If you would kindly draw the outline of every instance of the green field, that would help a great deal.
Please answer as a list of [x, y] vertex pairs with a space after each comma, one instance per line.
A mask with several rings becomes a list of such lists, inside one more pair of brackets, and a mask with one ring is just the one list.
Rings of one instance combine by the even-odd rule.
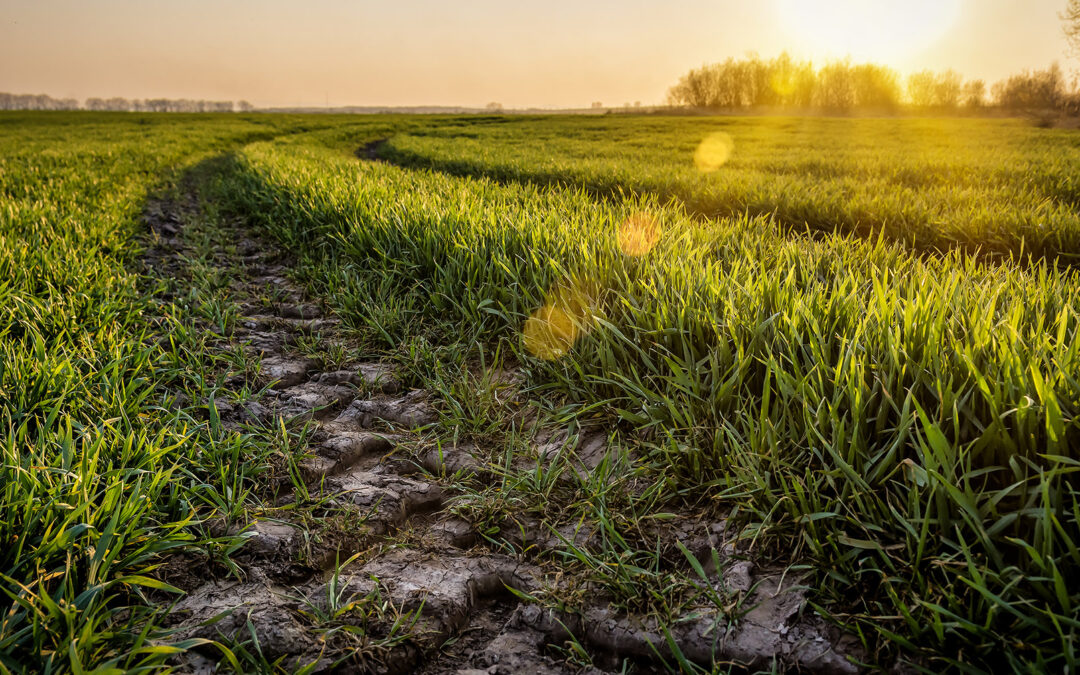
[[[295, 663], [264, 658], [251, 636], [188, 637], [169, 629], [170, 604], [181, 595], [162, 572], [174, 556], [202, 554], [228, 575], [242, 576], [244, 540], [209, 523], [243, 523], [279, 507], [270, 486], [289, 482], [306, 495], [296, 467], [307, 451], [303, 421], [223, 429], [215, 401], [255, 398], [260, 387], [236, 377], [253, 367], [233, 346], [243, 315], [228, 270], [214, 267], [218, 226], [248, 228], [288, 255], [288, 276], [340, 320], [349, 344], [306, 342], [295, 347], [323, 362], [379, 360], [394, 366], [408, 386], [431, 392], [439, 421], [415, 431], [402, 452], [469, 442], [487, 473], [432, 476], [453, 496], [446, 507], [481, 534], [479, 547], [547, 565], [576, 592], [560, 599], [537, 591], [529, 602], [567, 610], [598, 592], [616, 608], [655, 617], [669, 641], [694, 601], [738, 621], [745, 596], [710, 582], [738, 559], [790, 570], [807, 589], [808, 608], [855, 637], [851, 657], [874, 669], [906, 664], [932, 672], [1075, 670], [1080, 608], [1080, 257], [1080, 134], [999, 120], [773, 118], [281, 116], [3, 113], [0, 117], [0, 543], [0, 672], [166, 671], [193, 647], [240, 671], [300, 670]], [[186, 191], [198, 198], [183, 279], [147, 268], [146, 203]], [[617, 454], [582, 477], [569, 461], [544, 464], [528, 440], [525, 417], [568, 428], [601, 428]], [[681, 522], [725, 522], [739, 555], [700, 557], [670, 535]], [[560, 535], [544, 551], [515, 540], [508, 519]], [[705, 172], [694, 162], [700, 143], [719, 134], [726, 158]], [[671, 649], [647, 667], [724, 670]], [[571, 639], [551, 652], [573, 665], [591, 661], [588, 641]], [[321, 519], [320, 501], [292, 502], [289, 518]], [[499, 382], [506, 372], [518, 383], [511, 402]], [[583, 544], [563, 532], [594, 532]]]
[[[714, 118], [684, 120], [620, 118], [559, 119], [503, 124], [476, 124], [427, 129], [393, 136], [380, 155], [402, 165], [429, 167], [455, 174], [584, 187], [599, 195], [634, 193], [657, 195], [662, 201], [679, 203], [692, 215], [709, 218], [743, 215], [772, 215], [784, 228], [887, 237], [921, 249], [963, 248], [997, 257], [1061, 257], [1075, 263], [1080, 244], [1080, 180], [1075, 169], [1080, 157], [1080, 141], [1074, 132], [1033, 129], [1020, 122], [980, 119], [926, 120], [922, 119]], [[717, 132], [730, 136], [734, 148], [721, 176], [702, 174], [689, 160], [702, 139]]]

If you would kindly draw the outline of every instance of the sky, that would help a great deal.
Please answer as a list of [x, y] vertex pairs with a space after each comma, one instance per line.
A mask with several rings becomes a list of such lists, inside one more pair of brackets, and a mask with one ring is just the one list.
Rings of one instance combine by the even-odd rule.
[[299, 3], [280, 0], [0, 0], [0, 91], [69, 97], [186, 98], [249, 101], [257, 106], [430, 105], [482, 106], [493, 101], [508, 107], [586, 107], [595, 100], [613, 106], [639, 101], [646, 105], [662, 102], [668, 88], [689, 68], [754, 52], [769, 59], [783, 51], [817, 62], [847, 56], [884, 63], [905, 73], [926, 68], [954, 68], [967, 77], [994, 81], [1021, 69], [1042, 68], [1057, 60], [1070, 70], [1080, 66], [1080, 59], [1069, 59], [1058, 16], [1066, 0], [613, 0], [443, 0], [307, 0]]

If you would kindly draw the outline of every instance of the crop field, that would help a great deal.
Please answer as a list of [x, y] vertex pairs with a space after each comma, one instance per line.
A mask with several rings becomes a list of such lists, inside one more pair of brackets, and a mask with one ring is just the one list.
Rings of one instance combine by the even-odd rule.
[[[735, 118], [722, 120], [554, 119], [522, 124], [498, 124], [426, 129], [393, 137], [380, 154], [401, 165], [429, 167], [459, 175], [581, 186], [601, 195], [632, 193], [657, 195], [663, 202], [676, 201], [692, 214], [708, 218], [769, 214], [788, 228], [873, 236], [878, 233], [920, 248], [959, 248], [998, 257], [1059, 257], [1075, 263], [1080, 240], [1077, 207], [1080, 185], [1075, 167], [1080, 155], [1080, 142], [1074, 133], [1033, 129], [1019, 121], [887, 119]], [[722, 179], [699, 169], [710, 153], [696, 163], [688, 160], [710, 135], [722, 135], [711, 152], [723, 162]]]
[[0, 672], [199, 672], [487, 672], [1073, 672], [1080, 657], [1080, 134], [1007, 120], [604, 116], [359, 116], [0, 113]]

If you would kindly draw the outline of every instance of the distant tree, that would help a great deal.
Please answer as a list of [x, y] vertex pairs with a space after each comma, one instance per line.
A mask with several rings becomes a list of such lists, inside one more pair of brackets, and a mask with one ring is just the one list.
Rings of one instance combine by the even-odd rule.
[[1075, 55], [1080, 56], [1080, 0], [1068, 0], [1065, 10], [1059, 15], [1063, 23], [1064, 32], [1069, 44]]
[[705, 71], [707, 98], [706, 106], [713, 108], [732, 108], [740, 106], [742, 101], [741, 81], [743, 77], [736, 59], [730, 58], [723, 63], [706, 67]]
[[854, 90], [854, 106], [864, 108], [894, 108], [899, 104], [901, 89], [899, 75], [892, 69], [872, 64], [861, 64], [851, 69], [851, 77]]
[[819, 85], [815, 68], [811, 62], [793, 62], [785, 52], [776, 62], [776, 68], [774, 76], [774, 88], [779, 75], [783, 73], [784, 89], [782, 101], [787, 104], [805, 108], [813, 106], [816, 98]]
[[595, 101], [591, 103], [591, 108], [594, 109], [599, 109], [603, 108], [603, 103], [599, 101]]
[[816, 105], [837, 109], [847, 109], [855, 105], [888, 106], [899, 100], [899, 81], [894, 72], [886, 68], [871, 65], [852, 67], [849, 62], [836, 62], [816, 71], [811, 62], [795, 60], [786, 52], [771, 60], [764, 60], [752, 54], [742, 60], [730, 59], [723, 62], [706, 65], [688, 72], [668, 91], [668, 104], [710, 108], [744, 108], [754, 106], [794, 106], [806, 108]]
[[503, 111], [503, 105], [499, 102], [491, 102], [486, 105], [486, 110], [494, 113], [498, 113]]
[[738, 64], [741, 70], [742, 99], [739, 103], [743, 106], [775, 105], [777, 96], [771, 85], [772, 62], [762, 60], [755, 52]]
[[934, 83], [934, 106], [941, 108], [955, 108], [959, 103], [962, 91], [962, 77], [956, 72], [952, 70], [948, 70], [936, 75]]
[[0, 110], [37, 110], [41, 111], [56, 110], [76, 110], [80, 108], [79, 102], [72, 98], [56, 99], [44, 94], [33, 95], [29, 94], [15, 94], [0, 92]]
[[1058, 108], [1062, 106], [1067, 97], [1065, 82], [1060, 66], [1056, 63], [1044, 71], [1023, 71], [993, 85], [993, 95], [996, 103], [1003, 108], [1030, 112]]
[[[709, 104], [709, 74], [705, 65], [700, 69], [692, 69], [687, 73], [680, 77], [679, 81], [669, 89], [667, 97], [670, 104], [675, 105], [684, 105], [694, 107], [703, 107]], [[595, 109], [603, 107], [600, 102], [594, 102], [591, 106]]]
[[979, 79], [966, 82], [963, 86], [961, 97], [963, 107], [971, 109], [976, 109], [981, 108], [985, 105], [986, 99], [986, 86], [984, 81]]
[[854, 72], [850, 62], [845, 60], [829, 63], [818, 72], [818, 104], [823, 108], [840, 111], [847, 111], [856, 104], [856, 92]]
[[957, 107], [960, 102], [963, 91], [963, 81], [961, 76], [953, 70], [948, 70], [938, 73], [928, 70], [923, 70], [910, 75], [907, 80], [907, 96], [910, 103], [917, 107], [949, 109]]
[[757, 64], [752, 60], [743, 60], [729, 59], [720, 71], [720, 85], [713, 94], [727, 97], [721, 101], [720, 106], [730, 108], [739, 108], [753, 105], [757, 99]]
[[715, 108], [740, 108], [758, 104], [762, 101], [762, 93], [767, 86], [767, 79], [764, 75], [762, 64], [756, 57], [741, 61], [731, 58], [721, 63], [704, 66], [700, 70], [689, 73], [681, 91], [673, 92], [682, 95], [687, 105]]
[[907, 97], [910, 104], [919, 107], [931, 107], [934, 103], [934, 95], [935, 77], [933, 72], [929, 70], [925, 70], [913, 73], [908, 76], [906, 86]]
[[119, 97], [104, 99], [97, 97], [87, 98], [82, 106], [73, 98], [56, 99], [44, 94], [32, 95], [27, 94], [19, 95], [0, 93], [0, 110], [77, 110], [81, 108], [94, 111], [181, 112], [185, 113], [204, 112], [226, 113], [234, 110], [249, 111], [254, 109], [249, 102], [242, 101], [235, 105], [232, 101], [216, 101], [185, 99], [168, 99], [130, 100]]
[[1075, 80], [1071, 91], [1065, 95], [1060, 105], [1061, 109], [1067, 114], [1073, 116], [1080, 116], [1080, 87]]

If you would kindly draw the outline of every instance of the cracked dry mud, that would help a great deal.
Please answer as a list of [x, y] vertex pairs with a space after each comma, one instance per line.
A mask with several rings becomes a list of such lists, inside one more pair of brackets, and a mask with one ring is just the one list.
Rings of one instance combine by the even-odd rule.
[[[294, 349], [299, 336], [342, 341], [337, 322], [286, 278], [287, 269], [268, 248], [238, 225], [226, 225], [221, 235], [234, 237], [236, 254], [229, 260], [223, 246], [217, 263], [244, 273], [230, 284], [243, 314], [232, 340], [261, 362], [258, 374], [234, 378], [233, 385], [271, 386], [262, 397], [242, 405], [216, 402], [224, 426], [239, 429], [250, 423], [309, 421], [314, 428], [300, 472], [311, 497], [325, 499], [326, 510], [359, 524], [335, 535], [310, 536], [311, 523], [279, 516], [225, 529], [249, 537], [234, 558], [242, 573], [230, 576], [182, 559], [164, 569], [184, 569], [168, 579], [188, 591], [169, 618], [179, 637], [248, 639], [253, 632], [265, 657], [291, 670], [314, 662], [316, 672], [407, 672], [473, 674], [600, 672], [629, 660], [637, 673], [663, 670], [657, 654], [675, 664], [666, 638], [654, 619], [615, 611], [599, 592], [589, 594], [585, 606], [558, 612], [522, 600], [512, 592], [558, 594], [560, 574], [543, 550], [560, 545], [558, 537], [538, 531], [515, 534], [531, 542], [532, 554], [519, 558], [487, 548], [469, 523], [447, 512], [448, 489], [430, 474], [485, 471], [466, 445], [425, 454], [414, 463], [394, 458], [394, 449], [418, 427], [438, 423], [437, 413], [426, 391], [405, 389], [390, 366], [382, 363], [352, 363], [325, 371]], [[712, 603], [702, 603], [671, 626], [671, 636], [687, 659], [706, 666], [715, 662], [816, 672], [857, 672], [843, 654], [852, 652], [852, 641], [804, 610], [805, 598], [792, 579], [742, 560], [728, 565], [715, 582], [747, 595], [742, 606], [753, 609], [733, 621]], [[192, 190], [177, 199], [149, 202], [145, 216], [157, 239], [146, 260], [153, 274], [183, 278], [185, 245], [180, 229], [200, 212]], [[722, 523], [670, 525], [666, 535], [679, 539], [704, 561], [713, 547], [725, 555], [735, 552]], [[587, 471], [608, 454], [608, 434], [594, 433], [577, 436], [574, 467]], [[591, 653], [597, 666], [586, 670], [569, 664], [550, 646], [563, 644], [572, 636]], [[183, 672], [213, 672], [220, 653], [210, 649], [188, 653], [179, 665]], [[535, 441], [539, 457], [559, 452], [575, 437], [551, 432]], [[271, 288], [279, 302], [269, 308], [254, 302]], [[587, 544], [589, 532], [584, 528], [560, 534]], [[335, 575], [336, 563], [355, 555], [357, 560]], [[294, 499], [283, 487], [278, 506]], [[408, 617], [395, 628], [394, 617]], [[410, 536], [393, 538], [405, 528]]]

